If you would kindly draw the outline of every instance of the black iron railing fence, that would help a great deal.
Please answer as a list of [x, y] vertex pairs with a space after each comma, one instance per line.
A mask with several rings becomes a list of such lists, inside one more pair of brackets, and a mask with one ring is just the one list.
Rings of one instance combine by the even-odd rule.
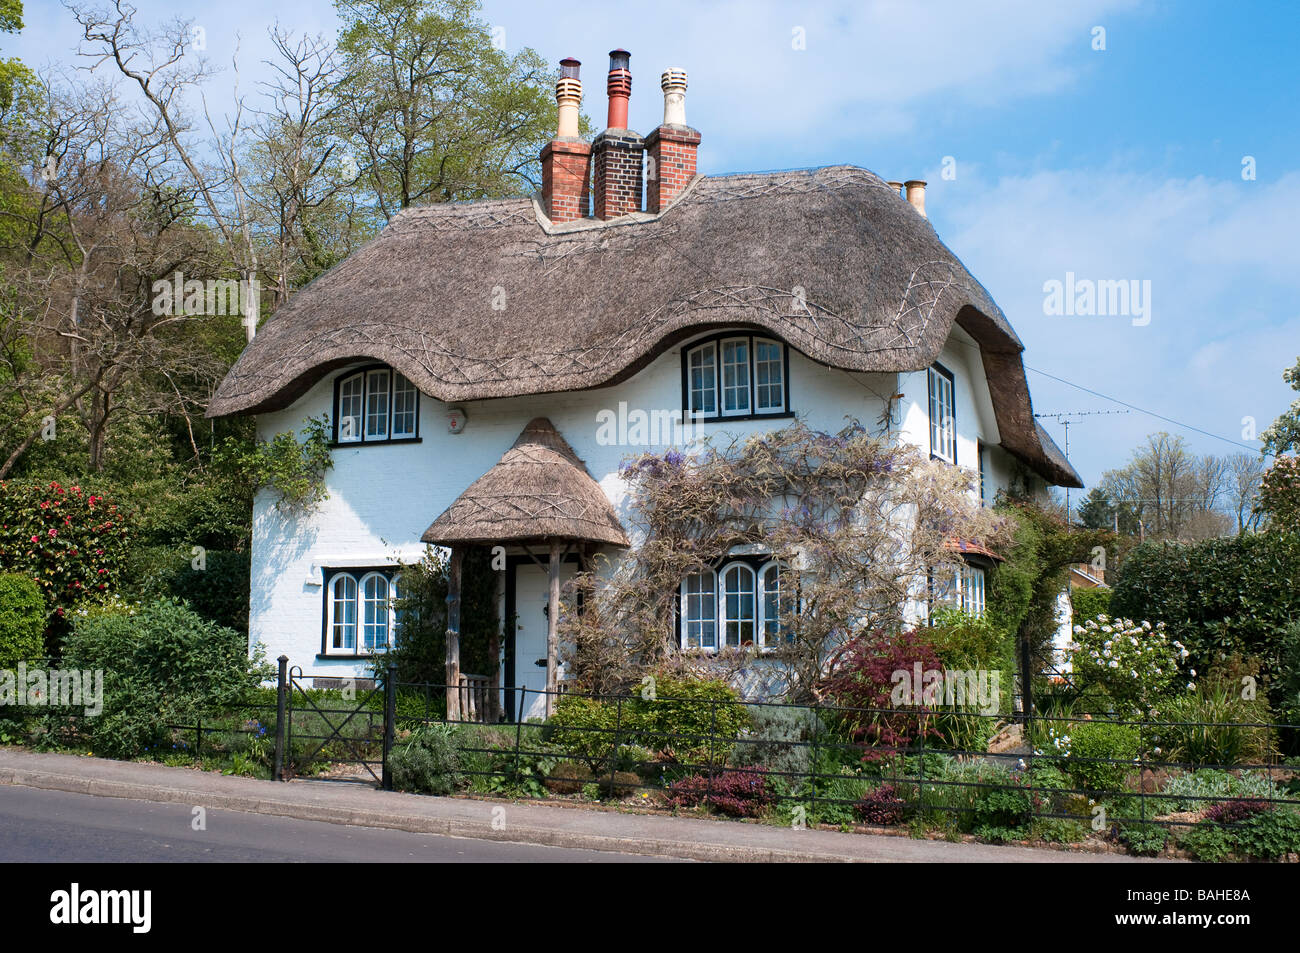
[[[780, 811], [795, 822], [947, 823], [953, 830], [1008, 834], [1048, 821], [1098, 830], [1137, 825], [1171, 828], [1195, 824], [1212, 805], [1226, 827], [1244, 824], [1258, 811], [1300, 808], [1300, 762], [1285, 762], [1276, 752], [1279, 735], [1300, 727], [1262, 722], [1188, 722], [1117, 718], [1101, 714], [1016, 713], [941, 706], [876, 708], [638, 694], [600, 695], [513, 687], [505, 723], [446, 719], [446, 693], [467, 687], [399, 682], [393, 665], [372, 687], [352, 693], [317, 691], [281, 656], [274, 702], [259, 701], [210, 719], [168, 726], [199, 757], [216, 735], [261, 738], [274, 779], [317, 774], [334, 765], [352, 767], [332, 774], [394, 787], [393, 763], [425, 734], [438, 733], [443, 769], [475, 794], [521, 796], [557, 793], [633, 799], [668, 809], [699, 806], [741, 816]], [[527, 713], [539, 709], [556, 713], [545, 721], [528, 721]]]

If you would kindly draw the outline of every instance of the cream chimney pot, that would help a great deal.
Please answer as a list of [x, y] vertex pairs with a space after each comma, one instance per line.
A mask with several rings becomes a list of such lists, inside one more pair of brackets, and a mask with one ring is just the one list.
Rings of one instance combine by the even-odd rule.
[[687, 87], [687, 74], [685, 70], [678, 68], [669, 68], [662, 73], [661, 80], [661, 87], [664, 93], [664, 115], [663, 124], [673, 126], [686, 126], [684, 100]]
[[922, 180], [909, 180], [904, 183], [906, 191], [906, 199], [922, 217], [926, 217], [925, 204], [925, 188], [927, 183]]
[[578, 75], [580, 63], [571, 58], [562, 61], [562, 75], [556, 85], [555, 95], [558, 107], [558, 117], [557, 138], [577, 138], [579, 134], [579, 109], [582, 98], [582, 85]]

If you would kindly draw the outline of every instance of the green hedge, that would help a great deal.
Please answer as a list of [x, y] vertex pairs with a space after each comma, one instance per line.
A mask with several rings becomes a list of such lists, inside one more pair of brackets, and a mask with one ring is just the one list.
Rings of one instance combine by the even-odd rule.
[[1165, 621], [1171, 637], [1184, 643], [1191, 653], [1190, 665], [1203, 671], [1221, 656], [1237, 655], [1258, 660], [1275, 705], [1283, 700], [1274, 695], [1284, 679], [1283, 646], [1285, 629], [1300, 615], [1300, 534], [1266, 533], [1208, 540], [1197, 544], [1151, 543], [1138, 547], [1127, 557], [1111, 596], [1111, 614], [1150, 622]]
[[1073, 624], [1079, 624], [1103, 614], [1110, 614], [1110, 607], [1113, 589], [1104, 587], [1095, 588], [1071, 588], [1070, 595], [1073, 611]]
[[15, 574], [0, 575], [0, 669], [12, 669], [20, 662], [29, 662], [43, 658], [44, 653], [44, 636], [47, 608], [37, 584], [29, 578]]

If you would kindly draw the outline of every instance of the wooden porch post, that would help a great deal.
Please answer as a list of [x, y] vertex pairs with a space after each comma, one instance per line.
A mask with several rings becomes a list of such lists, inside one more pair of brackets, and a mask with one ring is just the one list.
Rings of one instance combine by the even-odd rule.
[[561, 546], [559, 539], [551, 539], [549, 551], [549, 580], [546, 683], [547, 697], [545, 710], [548, 718], [553, 712], [558, 684], [558, 626], [560, 587], [560, 568]]
[[493, 724], [501, 721], [501, 661], [500, 656], [502, 635], [505, 623], [504, 612], [505, 580], [506, 574], [504, 569], [496, 573], [496, 587], [494, 593], [497, 605], [502, 608], [500, 626], [490, 634], [488, 650], [490, 674], [489, 678], [488, 721]]
[[454, 545], [451, 549], [448, 582], [446, 646], [446, 695], [447, 721], [461, 721], [461, 711], [459, 686], [460, 674], [460, 658], [461, 584], [464, 547]]

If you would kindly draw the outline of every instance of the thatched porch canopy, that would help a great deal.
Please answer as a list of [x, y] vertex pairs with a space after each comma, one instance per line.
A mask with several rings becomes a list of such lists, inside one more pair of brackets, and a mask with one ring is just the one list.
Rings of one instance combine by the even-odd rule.
[[606, 496], [564, 438], [546, 417], [538, 417], [528, 423], [512, 446], [493, 467], [469, 486], [426, 530], [421, 541], [442, 545], [488, 545], [551, 539], [602, 543], [626, 548], [628, 539]]

